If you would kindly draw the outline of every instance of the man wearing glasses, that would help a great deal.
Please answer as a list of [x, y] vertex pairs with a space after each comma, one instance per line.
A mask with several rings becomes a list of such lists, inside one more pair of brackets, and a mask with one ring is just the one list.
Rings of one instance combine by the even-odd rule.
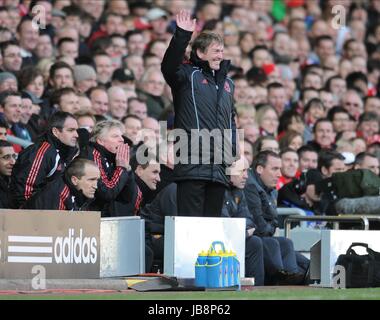
[[14, 151], [13, 146], [8, 142], [0, 139], [0, 208], [9, 208], [9, 184], [12, 170], [17, 158], [17, 154]]

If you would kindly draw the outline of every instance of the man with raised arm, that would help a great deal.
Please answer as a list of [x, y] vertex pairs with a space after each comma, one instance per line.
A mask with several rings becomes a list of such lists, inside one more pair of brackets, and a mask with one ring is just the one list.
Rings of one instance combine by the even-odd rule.
[[236, 133], [233, 98], [234, 84], [227, 76], [231, 61], [223, 60], [224, 43], [222, 38], [217, 34], [210, 32], [202, 32], [193, 40], [191, 55], [189, 61], [185, 60], [185, 52], [195, 29], [196, 20], [191, 18], [190, 13], [186, 11], [181, 11], [176, 17], [177, 28], [163, 59], [161, 69], [164, 76], [172, 91], [175, 113], [174, 133], [177, 139], [175, 150], [179, 149], [174, 170], [174, 178], [178, 184], [177, 193], [178, 215], [183, 216], [220, 216], [223, 203], [224, 192], [230, 181], [226, 175], [226, 168], [232, 163], [236, 147], [235, 139]]

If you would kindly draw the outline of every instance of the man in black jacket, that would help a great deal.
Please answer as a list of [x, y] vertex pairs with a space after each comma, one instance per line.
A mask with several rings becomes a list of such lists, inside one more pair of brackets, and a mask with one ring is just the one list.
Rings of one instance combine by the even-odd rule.
[[57, 175], [63, 172], [65, 168], [71, 161], [78, 151], [76, 147], [78, 136], [77, 130], [78, 126], [76, 119], [70, 113], [58, 111], [49, 120], [49, 126], [47, 132], [42, 138], [40, 142], [30, 146], [20, 153], [12, 172], [11, 184], [10, 186], [12, 198], [11, 208], [19, 209], [34, 193], [40, 190]]
[[[217, 34], [206, 32], [200, 34], [193, 42], [190, 61], [184, 61], [185, 51], [195, 29], [196, 21], [192, 19], [188, 11], [181, 11], [176, 18], [177, 28], [163, 59], [161, 70], [172, 91], [175, 111], [175, 135], [180, 137], [175, 145], [180, 145], [180, 161], [176, 163], [174, 170], [174, 178], [177, 182], [178, 215], [183, 216], [220, 216], [223, 203], [223, 197], [225, 190], [229, 183], [226, 173], [226, 169], [233, 161], [232, 156], [236, 149], [235, 136], [236, 138], [234, 115], [233, 96], [234, 86], [232, 81], [227, 77], [230, 61], [223, 60], [223, 39]], [[209, 140], [209, 146], [205, 145]]]
[[91, 206], [92, 210], [102, 211], [102, 217], [122, 216], [133, 215], [131, 208], [138, 197], [138, 188], [136, 187], [135, 180], [130, 164], [129, 146], [124, 143], [123, 134], [124, 128], [121, 122], [114, 120], [105, 120], [97, 123], [92, 131], [89, 144], [82, 149], [79, 157], [94, 161], [100, 170], [100, 179], [94, 201]]
[[263, 241], [264, 253], [264, 260], [267, 283], [292, 284], [302, 284], [308, 268], [309, 262], [305, 257], [295, 251], [291, 240], [283, 237], [276, 237], [275, 235], [278, 225], [276, 184], [281, 175], [281, 157], [272, 151], [262, 151], [255, 157], [252, 167], [246, 186], [244, 190], [246, 199], [256, 227], [253, 234], [261, 237]]
[[75, 158], [67, 168], [64, 174], [46, 185], [42, 190], [34, 195], [25, 203], [24, 208], [28, 209], [55, 210], [84, 211], [89, 210], [89, 206], [94, 198], [100, 176], [100, 171], [94, 162], [86, 159]]
[[310, 169], [306, 172], [301, 174], [300, 179], [295, 179], [291, 182], [282, 187], [278, 192], [278, 205], [281, 207], [291, 207], [299, 208], [305, 211], [307, 215], [323, 215], [324, 213], [323, 208], [326, 208], [320, 202], [320, 195], [316, 191], [317, 184], [319, 186], [323, 179], [322, 175], [319, 170], [315, 169]]
[[9, 190], [9, 186], [12, 170], [17, 159], [17, 155], [14, 150], [11, 144], [6, 141], [0, 140], [0, 208], [9, 208], [9, 196], [10, 198]]

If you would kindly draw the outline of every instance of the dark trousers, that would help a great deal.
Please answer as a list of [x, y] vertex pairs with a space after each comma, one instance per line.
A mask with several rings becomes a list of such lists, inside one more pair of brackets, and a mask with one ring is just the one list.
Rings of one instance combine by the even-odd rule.
[[147, 243], [145, 246], [145, 272], [147, 273], [151, 272], [152, 265], [153, 263], [154, 255], [153, 251], [149, 245]]
[[296, 259], [298, 267], [299, 273], [306, 274], [310, 266], [310, 260], [305, 257], [305, 256], [298, 252], [294, 252], [296, 253]]
[[150, 235], [146, 237], [146, 247], [145, 245], [146, 252], [145, 256], [146, 262], [146, 272], [157, 272], [159, 269], [162, 274], [163, 272], [164, 249], [164, 236], [157, 238]]
[[252, 236], [246, 239], [245, 267], [245, 277], [254, 277], [256, 286], [264, 286], [264, 269], [263, 246], [262, 239], [256, 236]]
[[296, 253], [294, 250], [293, 242], [291, 240], [284, 237], [263, 237], [262, 240], [263, 241], [264, 257], [265, 272], [269, 277], [275, 274], [279, 271], [285, 271], [289, 273], [298, 273], [299, 269], [297, 263]]
[[220, 183], [200, 180], [186, 180], [177, 182], [177, 202], [178, 216], [187, 216], [210, 217], [220, 217], [223, 204], [225, 189], [226, 191], [226, 186]]

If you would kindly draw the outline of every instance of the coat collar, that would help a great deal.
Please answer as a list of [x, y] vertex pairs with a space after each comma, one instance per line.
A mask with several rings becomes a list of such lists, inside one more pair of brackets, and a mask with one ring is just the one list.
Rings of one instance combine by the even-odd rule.
[[67, 160], [72, 160], [69, 158], [72, 158], [78, 150], [76, 147], [72, 147], [67, 145], [63, 143], [56, 137], [50, 132], [47, 132], [45, 136], [45, 140], [51, 144], [59, 153], [61, 158]]
[[106, 158], [107, 160], [111, 162], [115, 162], [116, 160], [116, 155], [112, 153], [102, 146], [100, 144], [96, 143], [90, 143], [94, 148], [100, 152], [101, 156]]
[[[198, 67], [207, 73], [213, 75], [213, 72], [209, 65], [208, 61], [202, 60], [193, 52], [191, 52], [190, 61], [192, 62], [194, 66]], [[223, 60], [220, 65], [220, 69], [215, 72], [215, 77], [218, 83], [226, 78], [228, 72], [231, 64], [231, 60]]]

